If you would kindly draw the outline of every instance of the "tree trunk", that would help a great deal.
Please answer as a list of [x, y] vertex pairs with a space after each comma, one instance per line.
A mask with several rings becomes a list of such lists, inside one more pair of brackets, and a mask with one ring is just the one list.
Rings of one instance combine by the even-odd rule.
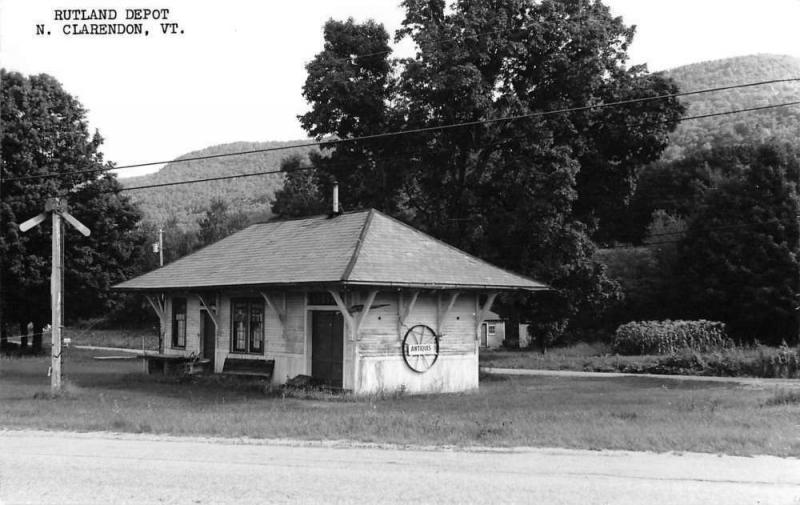
[[515, 313], [507, 318], [507, 322], [505, 330], [505, 339], [503, 343], [506, 348], [518, 349], [520, 341], [519, 334], [519, 325], [520, 319], [519, 314]]
[[32, 349], [33, 353], [38, 355], [42, 353], [43, 327], [42, 321], [36, 321], [33, 325], [32, 345]]
[[8, 348], [8, 340], [7, 325], [4, 320], [0, 320], [0, 350], [4, 350]]
[[19, 322], [20, 334], [20, 351], [21, 353], [25, 351], [27, 347], [28, 339], [28, 322]]

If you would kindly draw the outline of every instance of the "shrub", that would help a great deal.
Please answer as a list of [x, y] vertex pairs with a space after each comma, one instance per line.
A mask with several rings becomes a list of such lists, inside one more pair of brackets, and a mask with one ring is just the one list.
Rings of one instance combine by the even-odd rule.
[[707, 353], [702, 353], [688, 349], [684, 349], [670, 355], [658, 358], [655, 363], [646, 363], [636, 367], [628, 366], [621, 371], [640, 373], [739, 377], [743, 376], [769, 378], [800, 378], [800, 349], [787, 347], [785, 344], [778, 348], [761, 346], [756, 348], [733, 347]]
[[705, 352], [732, 347], [734, 343], [727, 336], [724, 323], [704, 320], [692, 321], [643, 321], [626, 323], [617, 328], [612, 346], [615, 352], [625, 355], [652, 354], [672, 354], [680, 350], [685, 349], [701, 352]]
[[798, 349], [789, 347], [784, 341], [781, 346], [776, 349], [763, 347], [759, 349], [759, 354], [757, 362], [757, 369], [752, 371], [754, 375], [762, 377], [787, 378], [797, 378], [800, 374], [800, 353], [798, 353]]

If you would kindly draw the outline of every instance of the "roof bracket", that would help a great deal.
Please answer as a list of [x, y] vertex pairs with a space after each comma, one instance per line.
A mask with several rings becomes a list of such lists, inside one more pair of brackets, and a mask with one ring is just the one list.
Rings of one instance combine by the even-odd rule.
[[412, 291], [410, 300], [406, 304], [403, 291], [398, 291], [398, 336], [401, 340], [403, 336], [402, 328], [405, 326], [408, 319], [413, 310], [419, 295], [419, 290]]
[[350, 313], [347, 307], [344, 302], [342, 297], [340, 293], [336, 291], [331, 289], [329, 292], [333, 298], [345, 321], [350, 329], [350, 340], [352, 341], [356, 340], [357, 334], [357, 328], [354, 317]]
[[442, 308], [442, 294], [440, 293], [437, 298], [437, 327], [436, 332], [437, 336], [441, 337], [444, 324], [461, 292], [455, 291], [450, 294], [449, 299], [445, 308]]
[[166, 321], [166, 302], [163, 295], [153, 296], [149, 295], [145, 295], [147, 300], [155, 312], [159, 319], [162, 323], [162, 326]]
[[282, 298], [280, 301], [275, 299], [273, 295], [263, 291], [259, 291], [259, 293], [262, 297], [267, 305], [276, 315], [281, 325], [282, 329], [285, 327], [286, 321], [287, 300], [285, 291], [282, 294]]
[[217, 309], [219, 305], [219, 295], [215, 294], [214, 305], [209, 305], [204, 298], [202, 294], [198, 293], [196, 295], [200, 303], [201, 307], [206, 310], [215, 326], [215, 327], [219, 327], [217, 316]]
[[145, 295], [145, 296], [159, 319], [159, 352], [163, 352], [163, 347], [168, 321], [166, 306], [166, 298], [163, 293], [156, 295]]
[[399, 294], [399, 299], [400, 325], [405, 326], [408, 318], [413, 310], [419, 295], [419, 290], [414, 290], [412, 294], [411, 298], [407, 304], [404, 303], [404, 298], [402, 290]]
[[367, 300], [364, 304], [361, 314], [358, 318], [356, 323], [356, 327], [355, 331], [357, 336], [360, 330], [363, 323], [366, 319], [373, 304], [378, 291], [377, 289], [373, 289], [368, 292]]
[[476, 339], [478, 339], [480, 332], [480, 328], [482, 324], [486, 318], [493, 304], [498, 293], [496, 292], [489, 292], [486, 300], [482, 307], [481, 306], [476, 314]]

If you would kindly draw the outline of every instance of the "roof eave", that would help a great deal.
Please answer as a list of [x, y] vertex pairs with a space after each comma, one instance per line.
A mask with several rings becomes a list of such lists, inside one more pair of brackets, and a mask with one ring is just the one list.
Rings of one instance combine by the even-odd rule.
[[117, 285], [111, 288], [123, 292], [137, 292], [144, 293], [148, 292], [220, 290], [252, 289], [299, 288], [313, 288], [326, 289], [339, 286], [344, 287], [379, 287], [399, 289], [464, 290], [501, 291], [550, 291], [554, 288], [544, 285], [538, 286], [505, 285], [483, 284], [428, 283], [410, 282], [375, 281], [342, 281], [325, 281], [278, 283], [237, 284], [225, 285], [181, 286], [132, 287]]
[[547, 285], [537, 286], [507, 285], [495, 284], [468, 284], [446, 283], [397, 282], [387, 281], [347, 281], [342, 284], [348, 286], [369, 287], [367, 286], [398, 288], [427, 289], [444, 289], [455, 290], [459, 289], [472, 290], [518, 291], [520, 290], [531, 291], [549, 291], [553, 289]]

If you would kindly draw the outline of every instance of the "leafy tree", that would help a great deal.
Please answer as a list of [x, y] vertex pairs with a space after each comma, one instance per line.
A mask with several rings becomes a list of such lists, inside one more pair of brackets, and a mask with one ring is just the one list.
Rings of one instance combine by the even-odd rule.
[[790, 174], [798, 164], [797, 158], [786, 151], [774, 146], [764, 146], [756, 150], [740, 177], [732, 177], [706, 193], [702, 204], [691, 220], [685, 241], [681, 246], [683, 277], [688, 293], [688, 306], [695, 316], [721, 320], [727, 323], [733, 334], [742, 339], [756, 339], [777, 344], [783, 339], [793, 342], [797, 336], [797, 287], [799, 275], [798, 256], [800, 245], [800, 228], [797, 223], [800, 210], [795, 182]]
[[[186, 230], [180, 225], [177, 216], [172, 216], [162, 225], [164, 248], [163, 253], [165, 265], [193, 252], [200, 246], [197, 231], [193, 229]], [[148, 230], [147, 234], [154, 241], [157, 237], [159, 227], [151, 223], [145, 223]], [[156, 255], [152, 255], [151, 260], [148, 262], [149, 268], [144, 268], [142, 272], [152, 270], [158, 266], [158, 260]]]
[[[708, 188], [712, 186], [719, 177], [715, 177], [713, 167], [708, 164], [707, 156], [694, 155], [675, 162], [657, 162], [644, 167], [639, 172], [636, 190], [632, 197], [626, 222], [627, 233], [621, 237], [622, 242], [640, 243], [645, 239], [656, 212], [661, 211], [677, 218], [686, 219], [693, 213]], [[727, 168], [728, 164], [721, 164]]]
[[[646, 320], [675, 319], [677, 314], [674, 309], [676, 305], [670, 297], [673, 293], [672, 286], [679, 284], [675, 280], [675, 261], [665, 261], [666, 252], [672, 253], [673, 249], [665, 245], [648, 247], [617, 247], [598, 250], [596, 257], [607, 267], [609, 276], [620, 284], [624, 297], [605, 314], [610, 327], [617, 327], [621, 324], [633, 321]], [[668, 255], [674, 258], [674, 253]]]
[[[644, 239], [655, 212], [661, 210], [677, 218], [687, 219], [696, 211], [708, 190], [718, 186], [728, 179], [741, 177], [743, 172], [758, 155], [757, 145], [747, 144], [714, 147], [690, 152], [683, 158], [670, 162], [660, 161], [644, 167], [639, 171], [637, 187], [629, 208], [629, 230], [626, 241], [639, 243]], [[789, 179], [797, 183], [800, 179], [800, 166], [797, 161], [796, 148], [788, 144], [773, 144], [773, 148], [781, 152], [788, 164], [785, 168]]]
[[406, 17], [396, 38], [410, 38], [419, 49], [414, 59], [394, 60], [389, 57], [388, 33], [374, 22], [330, 21], [325, 25], [325, 47], [309, 65], [303, 93], [312, 108], [300, 121], [314, 137], [346, 139], [396, 130], [435, 129], [423, 133], [336, 144], [324, 157], [312, 157], [322, 181], [331, 176], [347, 188], [350, 206], [376, 207], [406, 220], [444, 240], [501, 265], [548, 282], [558, 290], [548, 295], [504, 301], [508, 306], [520, 308], [537, 321], [550, 321], [544, 331], [555, 336], [565, 328], [565, 321], [581, 314], [587, 319], [616, 298], [615, 287], [591, 258], [594, 247], [589, 234], [611, 235], [614, 222], [632, 190], [633, 168], [658, 157], [683, 110], [674, 99], [642, 103], [624, 109], [608, 108], [481, 123], [469, 127], [436, 129], [453, 123], [477, 122], [676, 91], [671, 81], [648, 73], [644, 67], [626, 68], [626, 52], [634, 34], [599, 1], [461, 0], [446, 8], [443, 0], [406, 0]]
[[69, 198], [72, 211], [92, 232], [88, 238], [69, 231], [65, 242], [65, 276], [66, 308], [72, 318], [104, 315], [118, 307], [120, 296], [110, 291], [111, 286], [140, 273], [137, 268], [138, 258], [147, 253], [148, 238], [139, 233], [138, 225], [141, 220], [141, 213], [137, 207], [132, 205], [128, 197], [120, 194], [121, 186], [113, 175], [104, 176], [75, 189]]
[[607, 315], [610, 328], [632, 321], [644, 320], [677, 319], [683, 317], [682, 297], [685, 286], [678, 276], [678, 244], [685, 234], [687, 226], [684, 218], [674, 216], [663, 210], [657, 210], [653, 214], [644, 242], [646, 246], [633, 247], [627, 246], [599, 249], [596, 256], [608, 269], [608, 275], [620, 284], [625, 298]]
[[283, 188], [276, 192], [274, 201], [271, 208], [273, 213], [284, 218], [298, 217], [319, 214], [325, 211], [327, 207], [325, 198], [320, 190], [320, 183], [317, 179], [316, 169], [302, 170], [303, 165], [303, 158], [299, 154], [282, 159], [280, 167], [282, 171], [287, 173]]
[[[303, 90], [304, 97], [312, 104], [312, 111], [300, 117], [300, 123], [309, 134], [321, 140], [328, 135], [341, 138], [360, 137], [396, 129], [400, 126], [400, 119], [387, 106], [393, 98], [393, 65], [387, 56], [391, 52], [388, 42], [389, 37], [383, 26], [371, 21], [360, 25], [349, 19], [344, 22], [329, 20], [324, 27], [324, 49], [307, 66], [308, 75]], [[388, 138], [380, 142], [362, 143], [342, 143], [326, 156], [311, 153], [311, 162], [317, 169], [315, 180], [323, 199], [329, 182], [335, 179], [348, 193], [347, 205], [354, 207], [375, 207], [396, 214], [405, 174], [403, 164], [408, 162], [408, 156], [397, 157], [396, 146], [405, 145], [402, 139]]]
[[687, 226], [685, 219], [671, 214], [661, 209], [659, 209], [653, 212], [651, 223], [648, 225], [647, 232], [644, 243], [648, 245], [672, 245], [678, 242], [685, 234]]
[[[50, 317], [49, 284], [51, 246], [49, 225], [45, 223], [23, 234], [18, 229], [19, 223], [42, 212], [45, 199], [65, 194], [75, 216], [92, 230], [91, 237], [84, 237], [67, 229], [65, 243], [65, 309], [69, 317], [84, 317], [102, 313], [114, 304], [108, 289], [110, 285], [127, 277], [140, 240], [134, 230], [141, 214], [126, 196], [120, 195], [120, 187], [113, 175], [99, 175], [85, 171], [105, 168], [99, 148], [103, 140], [98, 133], [90, 134], [83, 106], [53, 78], [44, 74], [27, 77], [19, 73], [0, 70], [0, 119], [2, 123], [2, 199], [0, 203], [0, 271], [2, 291], [0, 295], [4, 321], [17, 321], [23, 333], [28, 321], [32, 321], [38, 338], [33, 343], [40, 347], [42, 326]], [[62, 174], [58, 177], [13, 180], [6, 179], [52, 173]]]
[[248, 223], [247, 216], [242, 212], [230, 212], [228, 205], [225, 201], [219, 198], [215, 198], [211, 202], [203, 217], [199, 222], [199, 228], [198, 237], [200, 246], [208, 245], [221, 239], [245, 227]]

